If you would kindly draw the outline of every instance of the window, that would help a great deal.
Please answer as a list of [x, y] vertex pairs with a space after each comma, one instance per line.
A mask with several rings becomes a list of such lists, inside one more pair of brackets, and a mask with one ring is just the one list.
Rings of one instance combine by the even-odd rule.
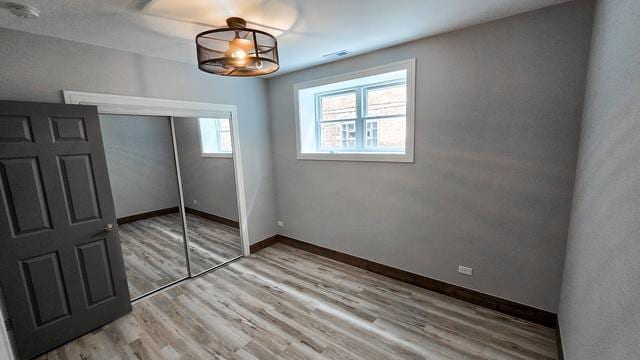
[[406, 111], [407, 103], [406, 80], [402, 79], [398, 81], [390, 81], [368, 85], [364, 85], [345, 91], [316, 94], [319, 109], [317, 116], [319, 140], [318, 151], [338, 152], [343, 151], [400, 153], [404, 151], [406, 139]]
[[360, 72], [318, 81], [295, 85], [295, 91], [297, 110], [297, 125], [298, 159], [331, 160], [393, 161], [413, 162], [413, 89], [414, 59]]
[[201, 145], [201, 151], [202, 157], [231, 157], [232, 151], [231, 130], [229, 118], [199, 118], [199, 126]]

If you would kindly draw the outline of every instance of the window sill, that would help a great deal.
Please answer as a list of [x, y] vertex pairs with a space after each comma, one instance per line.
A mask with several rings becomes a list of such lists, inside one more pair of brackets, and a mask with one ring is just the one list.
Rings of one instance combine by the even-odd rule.
[[297, 158], [299, 160], [310, 160], [333, 161], [353, 161], [376, 162], [390, 162], [413, 163], [414, 159], [412, 154], [375, 153], [298, 153]]
[[231, 153], [204, 153], [200, 155], [202, 156], [200, 157], [207, 158], [232, 158], [233, 154]]

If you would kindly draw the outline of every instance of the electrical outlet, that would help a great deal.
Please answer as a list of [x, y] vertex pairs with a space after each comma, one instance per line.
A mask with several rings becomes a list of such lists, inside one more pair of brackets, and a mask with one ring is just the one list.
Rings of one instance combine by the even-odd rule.
[[465, 275], [472, 276], [473, 274], [473, 270], [472, 268], [460, 265], [458, 267], [458, 272]]
[[195, 204], [199, 203], [198, 202], [198, 200], [194, 199], [193, 202]]
[[277, 226], [280, 227], [284, 227], [284, 222], [280, 220], [277, 221]]

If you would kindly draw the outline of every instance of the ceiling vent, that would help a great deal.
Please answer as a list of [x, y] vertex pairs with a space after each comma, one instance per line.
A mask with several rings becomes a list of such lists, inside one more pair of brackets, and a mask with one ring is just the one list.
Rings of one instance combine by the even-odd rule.
[[37, 19], [40, 15], [40, 11], [36, 8], [32, 6], [13, 3], [7, 3], [6, 6], [12, 14], [21, 18], [30, 19]]
[[339, 51], [323, 55], [322, 57], [324, 58], [333, 57], [342, 57], [347, 55], [350, 54], [349, 51], [345, 50], [341, 50]]

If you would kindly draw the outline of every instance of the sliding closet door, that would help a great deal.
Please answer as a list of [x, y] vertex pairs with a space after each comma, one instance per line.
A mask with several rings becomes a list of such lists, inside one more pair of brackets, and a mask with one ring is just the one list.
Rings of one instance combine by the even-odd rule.
[[232, 132], [229, 114], [222, 113], [215, 117], [207, 118], [186, 118], [174, 117], [175, 139], [178, 152], [178, 158], [185, 208], [188, 244], [192, 274], [197, 274], [236, 258], [242, 255], [242, 249], [239, 228], [239, 221], [232, 144]]
[[119, 235], [121, 240], [126, 272], [132, 300], [140, 296], [187, 277], [188, 271], [184, 241], [178, 181], [170, 117], [111, 115], [102, 114], [100, 119], [110, 180], [114, 199]]

